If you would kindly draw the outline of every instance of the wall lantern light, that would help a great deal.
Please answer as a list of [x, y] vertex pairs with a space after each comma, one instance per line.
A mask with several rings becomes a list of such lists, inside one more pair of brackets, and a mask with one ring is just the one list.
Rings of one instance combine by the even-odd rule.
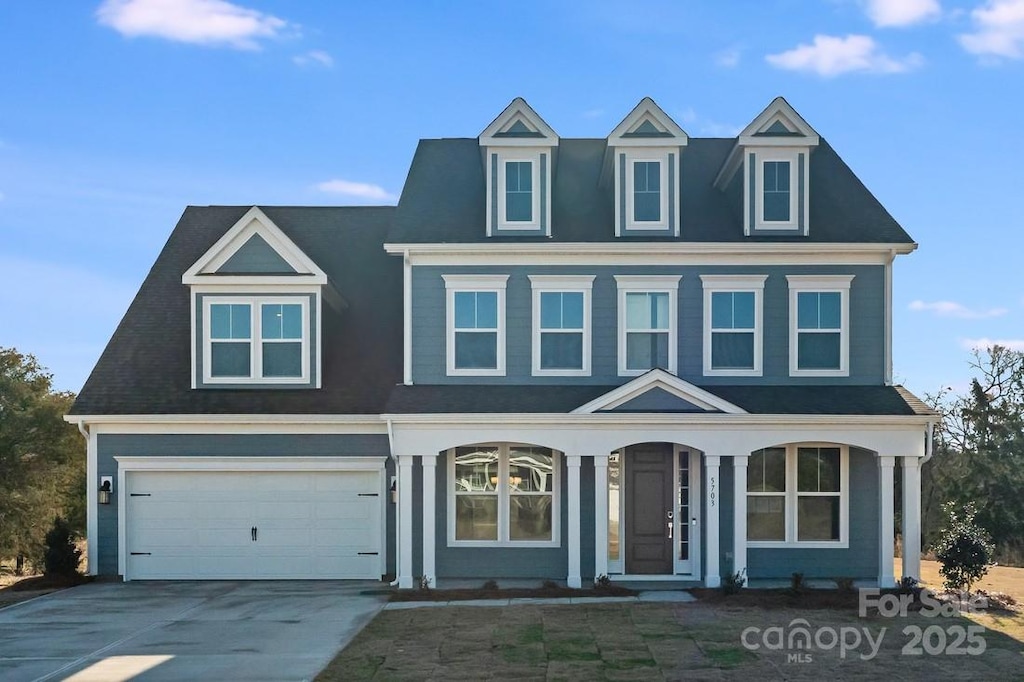
[[110, 504], [111, 494], [113, 490], [112, 476], [102, 476], [100, 480], [101, 481], [98, 496], [98, 502], [103, 505]]

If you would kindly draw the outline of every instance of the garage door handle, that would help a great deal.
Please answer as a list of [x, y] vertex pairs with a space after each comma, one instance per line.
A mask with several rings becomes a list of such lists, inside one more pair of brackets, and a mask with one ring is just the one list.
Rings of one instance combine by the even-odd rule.
[[380, 554], [377, 552], [358, 552], [357, 555], [373, 555], [375, 556]]
[[257, 542], [257, 527], [253, 526], [250, 531], [251, 535], [251, 541], [255, 542], [256, 540]]
[[151, 556], [152, 553], [148, 552], [131, 552], [130, 554], [133, 556], [139, 556], [143, 555], [147, 556]]
[[151, 496], [151, 494], [145, 493], [130, 493], [130, 497], [146, 497]]
[[377, 497], [380, 495], [377, 493], [360, 493], [356, 495], [362, 497]]

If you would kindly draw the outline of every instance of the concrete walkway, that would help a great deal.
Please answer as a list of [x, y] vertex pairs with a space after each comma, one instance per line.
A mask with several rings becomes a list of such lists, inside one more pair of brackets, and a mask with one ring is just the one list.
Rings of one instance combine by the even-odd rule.
[[308, 680], [315, 676], [382, 607], [387, 596], [362, 594], [381, 587], [379, 582], [325, 581], [218, 581], [214, 582], [162, 582], [94, 583], [51, 594], [0, 610], [0, 678], [6, 682], [59, 680], [115, 682], [119, 680], [159, 681], [164, 680]]
[[384, 610], [397, 610], [434, 607], [477, 606], [481, 607], [523, 605], [554, 605], [612, 603], [659, 602], [682, 603], [694, 602], [696, 599], [690, 592], [670, 590], [643, 591], [637, 596], [615, 597], [601, 597], [519, 598], [468, 600], [391, 602], [384, 606]]

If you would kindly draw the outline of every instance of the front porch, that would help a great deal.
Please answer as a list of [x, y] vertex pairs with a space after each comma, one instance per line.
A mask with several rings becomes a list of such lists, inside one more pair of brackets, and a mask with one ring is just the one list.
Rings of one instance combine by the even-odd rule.
[[[444, 587], [447, 581], [545, 579], [579, 587], [601, 576], [623, 583], [720, 586], [724, 576], [741, 573], [753, 581], [782, 580], [798, 570], [812, 580], [842, 577], [893, 585], [894, 468], [903, 467], [904, 574], [918, 577], [920, 550], [920, 460], [924, 456], [925, 426], [921, 419], [868, 416], [772, 416], [737, 414], [641, 414], [599, 413], [571, 415], [404, 415], [392, 418], [392, 448], [397, 460], [397, 562], [399, 587], [414, 588], [423, 580]], [[485, 540], [467, 540], [455, 526], [454, 458], [458, 452], [494, 451], [494, 473], [478, 492], [496, 495], [486, 514], [471, 522]], [[549, 510], [528, 520], [537, 535], [522, 540], [523, 512], [510, 507], [523, 492], [519, 475], [511, 473], [520, 444], [527, 450], [551, 452], [550, 477], [534, 493], [549, 496]], [[796, 460], [812, 448], [844, 452], [839, 493], [797, 490]], [[766, 469], [766, 453], [786, 453], [788, 493], [753, 492], [747, 473], [752, 461]], [[658, 525], [670, 557], [661, 556], [656, 542], [644, 545], [640, 540]], [[671, 470], [671, 483], [656, 491], [637, 480], [656, 481], [663, 462], [662, 482]], [[837, 509], [797, 529], [797, 517]], [[672, 454], [653, 464], [652, 443]], [[535, 500], [531, 510], [546, 507]]]

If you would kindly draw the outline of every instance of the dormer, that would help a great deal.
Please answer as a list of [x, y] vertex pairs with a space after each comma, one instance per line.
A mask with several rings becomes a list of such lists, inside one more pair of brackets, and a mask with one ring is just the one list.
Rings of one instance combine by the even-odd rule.
[[319, 388], [321, 384], [321, 334], [324, 300], [338, 311], [345, 305], [323, 270], [298, 247], [260, 208], [253, 206], [183, 274], [182, 283], [190, 287], [191, 319], [192, 388]]
[[715, 183], [718, 188], [729, 193], [742, 194], [744, 234], [750, 236], [807, 236], [809, 232], [809, 156], [819, 144], [819, 136], [783, 97], [778, 97], [741, 132]]
[[554, 157], [559, 141], [558, 134], [521, 98], [516, 98], [479, 136], [486, 178], [486, 236], [551, 236], [551, 191]]
[[675, 236], [680, 235], [680, 157], [688, 142], [688, 135], [650, 98], [646, 96], [608, 136], [608, 153], [611, 158], [613, 184], [615, 199], [615, 235], [624, 237]]

